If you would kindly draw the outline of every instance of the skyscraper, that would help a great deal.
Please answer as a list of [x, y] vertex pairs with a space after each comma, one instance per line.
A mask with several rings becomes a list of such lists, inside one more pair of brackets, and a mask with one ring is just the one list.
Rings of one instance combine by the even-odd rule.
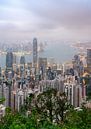
[[47, 58], [42, 58], [40, 57], [38, 61], [38, 66], [41, 71], [42, 71], [42, 75], [46, 72], [47, 66]]
[[17, 59], [15, 54], [13, 54], [13, 71], [16, 72], [17, 72]]
[[11, 76], [13, 76], [13, 53], [10, 51], [8, 51], [6, 55], [6, 77], [8, 77], [9, 72], [11, 72]]
[[37, 39], [35, 37], [33, 40], [33, 67], [37, 68], [37, 61], [38, 55], [37, 46], [38, 48], [37, 43]]
[[13, 67], [13, 53], [11, 52], [7, 52], [6, 59], [6, 67], [11, 70]]
[[2, 70], [0, 66], [0, 78], [2, 73], [1, 70]]
[[91, 49], [87, 49], [87, 67], [89, 72], [91, 72]]
[[21, 56], [20, 61], [20, 76], [24, 77], [25, 73], [25, 56]]
[[25, 56], [21, 56], [20, 60], [20, 64], [21, 64], [25, 65]]

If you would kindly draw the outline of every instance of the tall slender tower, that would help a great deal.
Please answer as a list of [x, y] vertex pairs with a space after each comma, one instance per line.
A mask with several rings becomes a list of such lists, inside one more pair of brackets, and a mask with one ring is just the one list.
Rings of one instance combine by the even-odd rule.
[[87, 49], [87, 67], [89, 72], [91, 73], [91, 49]]
[[25, 62], [26, 64], [25, 60], [25, 56], [21, 56], [20, 61], [20, 76], [23, 77], [25, 76]]
[[37, 38], [34, 38], [33, 41], [33, 67], [37, 68], [37, 61], [38, 55], [37, 46], [38, 48], [37, 43]]
[[[11, 98], [12, 84], [13, 70], [13, 54], [12, 50], [9, 50], [6, 55], [6, 78], [8, 78], [6, 85], [5, 92], [6, 92], [5, 95], [8, 95], [8, 100], [7, 103], [8, 101], [8, 106], [11, 107]], [[6, 98], [7, 98], [7, 97], [6, 96]]]
[[[6, 55], [6, 77], [9, 78], [10, 76], [11, 75], [11, 77], [13, 76], [13, 54], [12, 51], [8, 51]], [[11, 73], [11, 74], [10, 74]]]
[[6, 67], [10, 69], [11, 70], [13, 66], [13, 54], [10, 50], [10, 52], [7, 52], [6, 59]]

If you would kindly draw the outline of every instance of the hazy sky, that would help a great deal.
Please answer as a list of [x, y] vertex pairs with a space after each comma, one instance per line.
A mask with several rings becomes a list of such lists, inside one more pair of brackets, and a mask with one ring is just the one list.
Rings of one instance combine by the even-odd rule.
[[13, 39], [30, 39], [34, 37], [38, 37], [39, 39], [46, 40], [58, 40], [63, 41], [61, 40], [68, 41], [78, 41], [76, 40], [84, 41], [91, 40], [91, 0], [0, 0], [0, 39], [4, 39], [8, 40]]

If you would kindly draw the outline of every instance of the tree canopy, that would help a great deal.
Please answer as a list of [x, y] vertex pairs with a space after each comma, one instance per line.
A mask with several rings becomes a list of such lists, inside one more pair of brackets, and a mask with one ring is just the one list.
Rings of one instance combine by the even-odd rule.
[[[91, 109], [86, 108], [83, 106], [81, 111], [74, 110], [74, 108], [70, 106], [64, 93], [61, 93], [59, 92], [55, 89], [47, 89], [49, 90], [45, 91], [37, 96], [37, 97], [33, 95], [30, 95], [25, 102], [24, 107], [22, 107], [20, 112], [14, 112], [10, 110], [12, 109], [6, 109], [6, 115], [0, 119], [0, 129], [90, 129], [91, 127]], [[28, 114], [26, 113], [30, 111], [30, 113]]]

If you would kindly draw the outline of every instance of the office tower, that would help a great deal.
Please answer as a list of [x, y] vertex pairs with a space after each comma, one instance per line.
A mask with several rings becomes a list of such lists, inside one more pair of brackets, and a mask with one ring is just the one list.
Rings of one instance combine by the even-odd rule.
[[21, 56], [20, 60], [20, 64], [21, 64], [25, 65], [25, 56]]
[[6, 57], [6, 65], [7, 69], [8, 69], [12, 70], [13, 64], [13, 53], [11, 52], [7, 52]]
[[80, 69], [79, 71], [80, 61], [80, 57], [77, 55], [75, 55], [73, 61], [73, 69], [77, 71], [78, 73], [79, 76]]
[[37, 62], [38, 54], [38, 50], [37, 39], [35, 37], [33, 40], [33, 67], [37, 68]]
[[12, 80], [13, 74], [13, 56], [12, 52], [8, 53], [7, 52], [6, 59], [6, 72], [5, 70], [6, 78], [8, 78], [10, 80]]
[[30, 63], [27, 63], [27, 69], [30, 70], [31, 70], [32, 66], [32, 62], [28, 62]]
[[1, 72], [1, 70], [2, 70], [0, 66], [0, 78], [2, 73]]
[[28, 81], [30, 81], [30, 77], [32, 70], [31, 72], [32, 67], [32, 63], [30, 61], [28, 64], [27, 62], [26, 72], [26, 76]]
[[89, 72], [91, 72], [91, 49], [87, 49], [87, 67]]
[[46, 74], [47, 64], [47, 58], [39, 58], [38, 63], [38, 67], [41, 72], [41, 73], [43, 76], [45, 72]]
[[49, 80], [53, 80], [55, 77], [55, 72], [49, 67], [47, 70], [47, 79]]
[[20, 61], [20, 76], [24, 77], [25, 73], [25, 56], [21, 56]]
[[17, 55], [13, 54], [13, 71], [16, 72], [17, 72], [17, 63], [16, 56]]
[[13, 54], [13, 64], [16, 64], [17, 63], [17, 59], [15, 54]]
[[6, 58], [6, 76], [7, 78], [10, 71], [13, 77], [13, 54], [10, 50], [8, 53], [7, 51]]
[[76, 70], [77, 71], [79, 76], [82, 76], [84, 72], [84, 68], [83, 63], [81, 60], [79, 55], [75, 55], [73, 61], [73, 66], [74, 70]]

